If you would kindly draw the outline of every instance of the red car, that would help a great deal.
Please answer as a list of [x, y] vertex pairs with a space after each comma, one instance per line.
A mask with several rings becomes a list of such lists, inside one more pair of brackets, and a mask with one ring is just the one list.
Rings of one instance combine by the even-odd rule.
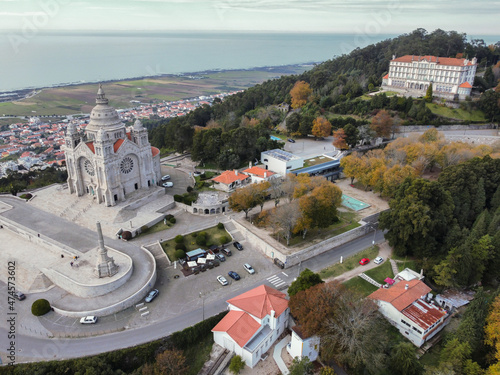
[[359, 262], [360, 265], [364, 265], [369, 263], [371, 261], [367, 258], [362, 258]]

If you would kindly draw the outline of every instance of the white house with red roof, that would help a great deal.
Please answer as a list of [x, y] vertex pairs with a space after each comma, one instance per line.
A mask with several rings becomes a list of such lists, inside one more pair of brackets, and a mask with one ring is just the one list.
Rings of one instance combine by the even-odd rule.
[[383, 77], [383, 86], [391, 90], [403, 92], [409, 96], [415, 95], [424, 96], [429, 85], [432, 85], [433, 95], [438, 97], [451, 98], [457, 97], [462, 100], [471, 94], [472, 87], [477, 67], [477, 60], [475, 57], [471, 60], [460, 58], [454, 58], [430, 56], [405, 55], [397, 58], [394, 56], [390, 62], [388, 74]]
[[214, 187], [215, 189], [227, 192], [232, 192], [238, 187], [244, 186], [246, 184], [251, 182], [251, 177], [236, 170], [228, 170], [211, 179], [214, 183]]
[[258, 183], [266, 181], [267, 181], [280, 176], [271, 171], [257, 166], [253, 166], [253, 168], [250, 164], [249, 168], [246, 169], [242, 171], [245, 174], [251, 177], [251, 183]]
[[431, 290], [426, 284], [417, 278], [410, 280], [402, 280], [387, 288], [381, 288], [369, 295], [368, 297], [376, 302], [379, 307], [379, 310], [390, 323], [399, 329], [400, 333], [408, 339], [415, 345], [419, 347], [436, 335], [449, 321], [451, 314], [446, 310], [435, 303], [428, 298]]
[[241, 356], [249, 367], [253, 368], [288, 326], [289, 318], [289, 312], [288, 301], [285, 294], [266, 285], [262, 285], [227, 301], [229, 310], [228, 314], [212, 329], [215, 343]]

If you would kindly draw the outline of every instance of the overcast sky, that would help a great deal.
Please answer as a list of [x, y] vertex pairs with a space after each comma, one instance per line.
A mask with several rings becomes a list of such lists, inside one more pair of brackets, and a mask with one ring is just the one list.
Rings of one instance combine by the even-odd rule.
[[490, 0], [416, 0], [275, 0], [89, 0], [85, 1], [71, 0], [0, 0], [0, 29], [29, 33], [30, 27], [39, 30], [235, 30], [319, 32], [385, 34], [395, 34], [409, 32], [419, 27], [432, 31], [438, 28], [466, 33], [472, 35], [500, 34], [499, 18], [500, 12], [500, 1]]

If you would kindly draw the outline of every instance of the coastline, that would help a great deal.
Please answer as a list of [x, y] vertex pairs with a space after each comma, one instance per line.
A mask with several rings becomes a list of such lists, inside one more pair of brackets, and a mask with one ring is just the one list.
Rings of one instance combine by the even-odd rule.
[[[77, 87], [87, 85], [91, 85], [100, 83], [107, 84], [150, 79], [162, 79], [172, 77], [182, 77], [186, 78], [193, 77], [201, 77], [193, 79], [203, 79], [203, 76], [216, 73], [237, 72], [248, 72], [257, 71], [274, 72], [282, 74], [294, 74], [291, 68], [298, 69], [304, 67], [311, 67], [322, 62], [304, 62], [304, 63], [280, 65], [276, 66], [264, 66], [248, 68], [234, 69], [212, 69], [194, 72], [170, 73], [130, 77], [119, 79], [98, 80], [92, 81], [85, 81], [65, 83], [59, 83], [48, 86], [40, 87], [29, 87], [16, 90], [6, 91], [0, 91], [0, 103], [5, 103], [19, 101], [32, 97], [43, 90], [50, 89]], [[288, 73], [286, 71], [288, 67]]]

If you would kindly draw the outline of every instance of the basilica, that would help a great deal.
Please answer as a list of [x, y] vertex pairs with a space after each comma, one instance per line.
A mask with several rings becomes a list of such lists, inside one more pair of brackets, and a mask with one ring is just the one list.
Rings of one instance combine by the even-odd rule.
[[90, 120], [83, 135], [78, 132], [74, 124], [68, 126], [65, 139], [65, 153], [68, 176], [68, 186], [71, 194], [79, 196], [88, 194], [94, 197], [98, 203], [103, 203], [107, 206], [115, 206], [118, 202], [126, 200], [128, 194], [140, 189], [155, 188], [161, 178], [160, 165], [160, 153], [158, 149], [150, 145], [147, 131], [138, 119], [132, 127], [127, 127], [120, 119], [116, 110], [110, 106], [101, 86], [99, 86], [96, 103], [90, 115]]

